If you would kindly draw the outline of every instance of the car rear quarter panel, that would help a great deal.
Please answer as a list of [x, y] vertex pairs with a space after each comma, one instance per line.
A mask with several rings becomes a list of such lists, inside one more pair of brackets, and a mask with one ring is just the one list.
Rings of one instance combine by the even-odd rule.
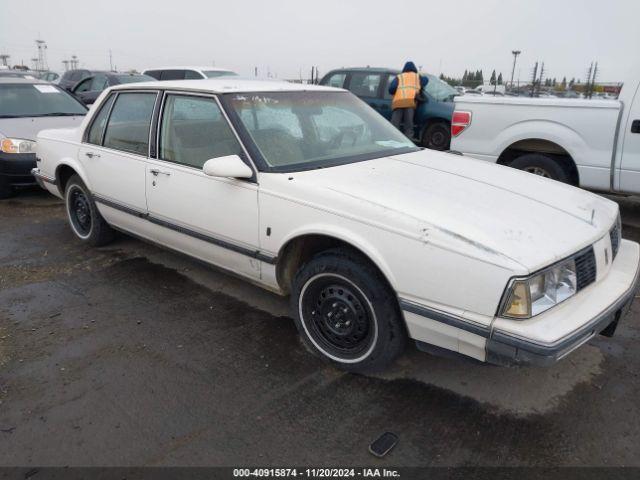
[[456, 110], [472, 111], [472, 124], [457, 137], [452, 138], [452, 149], [482, 159], [498, 159], [501, 154], [515, 143], [522, 140], [537, 139], [547, 140], [558, 145], [568, 152], [576, 164], [579, 174], [581, 187], [609, 189], [609, 179], [615, 134], [620, 107], [619, 102], [607, 101], [575, 101], [557, 100], [552, 102], [535, 99], [531, 99], [525, 104], [484, 101], [469, 101], [457, 96], [456, 103]]

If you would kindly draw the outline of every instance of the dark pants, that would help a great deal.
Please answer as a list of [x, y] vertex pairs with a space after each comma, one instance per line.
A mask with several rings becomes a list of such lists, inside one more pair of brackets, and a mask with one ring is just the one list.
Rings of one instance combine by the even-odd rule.
[[392, 111], [391, 123], [397, 128], [400, 129], [401, 123], [403, 126], [402, 132], [409, 138], [412, 139], [414, 135], [414, 126], [413, 119], [414, 121], [415, 108], [399, 108]]

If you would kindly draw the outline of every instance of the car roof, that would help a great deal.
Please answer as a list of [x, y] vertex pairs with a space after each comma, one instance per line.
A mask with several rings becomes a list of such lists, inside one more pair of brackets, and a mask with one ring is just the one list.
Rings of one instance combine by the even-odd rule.
[[146, 68], [143, 72], [149, 71], [162, 70], [186, 70], [186, 69], [202, 71], [227, 71], [231, 72], [233, 70], [226, 68], [207, 66], [191, 66], [170, 66], [150, 68]]
[[211, 79], [144, 82], [114, 86], [113, 89], [118, 90], [149, 88], [169, 90], [184, 90], [215, 93], [267, 92], [290, 91], [342, 91], [342, 89], [317, 85], [291, 83], [283, 81], [246, 79], [230, 76], [228, 77], [219, 77]]
[[354, 71], [359, 72], [385, 73], [396, 74], [400, 72], [400, 69], [395, 69], [384, 67], [347, 67], [334, 69], [326, 73], [328, 74], [334, 72]]

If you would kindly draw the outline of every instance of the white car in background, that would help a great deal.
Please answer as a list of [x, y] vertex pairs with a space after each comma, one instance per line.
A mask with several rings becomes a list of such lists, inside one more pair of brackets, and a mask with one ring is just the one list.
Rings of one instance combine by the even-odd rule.
[[236, 76], [238, 74], [228, 69], [203, 66], [173, 66], [171, 67], [150, 68], [142, 72], [143, 75], [147, 75], [161, 81], [172, 80], [206, 79], [211, 78], [215, 78], [223, 76]]
[[232, 272], [277, 293], [291, 296], [292, 312], [300, 334], [310, 349], [336, 366], [356, 373], [384, 368], [401, 353], [409, 336], [425, 351], [450, 350], [485, 362], [549, 364], [557, 361], [599, 333], [612, 334], [632, 300], [637, 282], [640, 245], [622, 239], [618, 204], [585, 191], [516, 170], [445, 153], [419, 149], [376, 112], [348, 91], [327, 87], [241, 80], [230, 77], [199, 82], [158, 82], [116, 86], [103, 93], [80, 128], [41, 131], [36, 147], [40, 165], [33, 173], [49, 192], [64, 199], [71, 228], [78, 239], [94, 246], [112, 241], [116, 228], [192, 256]]

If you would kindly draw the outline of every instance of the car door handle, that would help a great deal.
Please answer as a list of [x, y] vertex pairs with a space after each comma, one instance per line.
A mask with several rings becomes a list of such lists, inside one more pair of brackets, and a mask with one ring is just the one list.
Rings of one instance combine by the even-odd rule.
[[157, 176], [160, 174], [168, 176], [172, 175], [171, 174], [170, 172], [166, 172], [155, 169], [151, 169], [150, 172], [151, 173], [155, 176]]
[[634, 120], [633, 121], [631, 127], [631, 133], [640, 133], [640, 120], [636, 120], [638, 119]]
[[100, 155], [92, 152], [86, 152], [85, 155], [89, 158], [100, 158]]

